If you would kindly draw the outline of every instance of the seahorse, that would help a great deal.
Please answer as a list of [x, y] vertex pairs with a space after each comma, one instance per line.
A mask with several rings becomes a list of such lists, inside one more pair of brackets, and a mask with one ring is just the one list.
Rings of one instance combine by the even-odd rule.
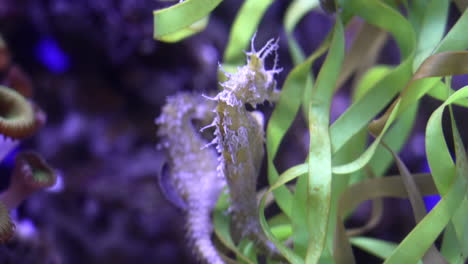
[[168, 98], [160, 116], [155, 120], [158, 127], [158, 135], [163, 138], [161, 146], [166, 150], [169, 157], [170, 179], [178, 194], [185, 203], [187, 236], [195, 254], [204, 262], [208, 264], [223, 264], [224, 262], [216, 250], [211, 240], [211, 236], [213, 228], [210, 215], [225, 184], [224, 178], [216, 173], [218, 155], [214, 148], [204, 147], [208, 144], [192, 124], [192, 120], [199, 120], [206, 123], [210, 122], [214, 117], [213, 110], [215, 104], [207, 101], [202, 96], [183, 92]]
[[272, 242], [267, 239], [262, 230], [259, 222], [256, 189], [257, 180], [264, 153], [264, 142], [263, 117], [260, 112], [249, 112], [244, 105], [248, 104], [255, 108], [266, 101], [273, 101], [278, 94], [274, 75], [282, 71], [277, 66], [277, 54], [275, 57], [273, 69], [265, 70], [265, 58], [276, 51], [278, 47], [277, 41], [270, 39], [262, 49], [255, 51], [252, 38], [251, 51], [246, 53], [247, 57], [247, 64], [239, 68], [235, 74], [225, 73], [227, 80], [220, 84], [224, 89], [214, 97], [209, 99], [217, 102], [214, 121], [211, 125], [216, 127], [214, 134], [215, 138], [212, 143], [216, 144], [219, 155], [218, 173], [226, 178], [231, 200], [231, 210], [235, 229], [240, 232], [243, 237], [247, 237], [256, 242], [257, 246], [271, 255], [276, 255], [277, 250]]

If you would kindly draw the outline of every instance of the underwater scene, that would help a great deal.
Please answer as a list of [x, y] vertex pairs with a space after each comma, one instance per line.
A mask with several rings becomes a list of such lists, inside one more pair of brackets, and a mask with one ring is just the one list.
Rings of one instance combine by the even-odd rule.
[[467, 263], [468, 253], [468, 109], [468, 0], [79, 0], [0, 0], [0, 264], [278, 264]]

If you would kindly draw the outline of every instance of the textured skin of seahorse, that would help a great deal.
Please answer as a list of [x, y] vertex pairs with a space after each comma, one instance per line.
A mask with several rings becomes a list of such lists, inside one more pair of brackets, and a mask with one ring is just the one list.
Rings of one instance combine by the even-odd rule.
[[252, 44], [252, 51], [247, 53], [247, 65], [240, 67], [236, 73], [232, 74], [226, 73], [227, 81], [221, 84], [224, 89], [213, 99], [217, 102], [215, 124], [216, 128], [215, 133], [215, 140], [217, 144], [217, 149], [220, 154], [218, 172], [226, 178], [231, 199], [231, 208], [235, 229], [256, 242], [258, 246], [268, 254], [275, 255], [277, 251], [273, 243], [268, 240], [262, 231], [259, 221], [256, 194], [256, 185], [259, 172], [264, 153], [264, 134], [262, 118], [257, 118], [256, 113], [247, 111], [244, 104], [249, 104], [255, 108], [259, 104], [272, 100], [276, 92], [276, 83], [273, 76], [282, 70], [276, 68], [276, 59], [274, 69], [266, 70], [264, 64], [264, 59], [278, 48], [277, 43], [271, 40], [259, 51], [255, 51]]
[[206, 147], [207, 143], [193, 126], [191, 121], [195, 119], [208, 122], [214, 118], [213, 109], [216, 104], [208, 101], [200, 95], [196, 95], [188, 93], [181, 93], [167, 99], [167, 104], [163, 107], [160, 117], [155, 120], [158, 127], [158, 135], [163, 138], [162, 147], [167, 151], [171, 173], [170, 178], [178, 193], [186, 204], [187, 234], [190, 244], [194, 252], [204, 263], [215, 264], [220, 264], [224, 263], [215, 248], [211, 240], [211, 236], [213, 229], [210, 215], [225, 184], [224, 178], [216, 173], [218, 155], [215, 149]]

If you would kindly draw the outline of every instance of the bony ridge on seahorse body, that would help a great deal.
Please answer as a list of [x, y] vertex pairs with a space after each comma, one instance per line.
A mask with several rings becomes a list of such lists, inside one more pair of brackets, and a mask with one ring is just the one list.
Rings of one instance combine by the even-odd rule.
[[263, 118], [259, 118], [259, 112], [248, 112], [244, 105], [248, 104], [255, 108], [266, 101], [274, 101], [278, 93], [274, 76], [282, 70], [277, 67], [277, 56], [276, 54], [273, 69], [265, 70], [265, 58], [269, 55], [276, 52], [278, 48], [277, 42], [272, 39], [262, 48], [258, 52], [254, 48], [252, 39], [251, 51], [246, 53], [247, 57], [247, 64], [238, 68], [236, 73], [225, 73], [228, 80], [220, 84], [224, 89], [214, 97], [209, 99], [217, 102], [215, 113], [216, 117], [212, 125], [216, 127], [214, 134], [215, 138], [212, 143], [216, 145], [220, 155], [219, 160], [218, 173], [226, 178], [231, 200], [231, 210], [233, 218], [234, 227], [243, 236], [254, 240], [259, 247], [271, 255], [277, 255], [277, 250], [273, 243], [266, 238], [260, 226], [258, 214], [258, 204], [256, 196], [256, 185], [259, 172], [264, 153], [264, 143]]
[[158, 127], [158, 135], [163, 138], [162, 147], [166, 150], [169, 157], [170, 173], [170, 179], [178, 194], [185, 204], [187, 235], [194, 252], [203, 262], [211, 264], [223, 264], [224, 262], [213, 245], [211, 238], [213, 228], [210, 215], [225, 184], [224, 178], [216, 173], [218, 153], [212, 148], [203, 148], [207, 143], [193, 126], [191, 121], [195, 119], [209, 123], [213, 116], [214, 103], [207, 102], [202, 96], [188, 93], [180, 93], [168, 98], [160, 116], [155, 120]]

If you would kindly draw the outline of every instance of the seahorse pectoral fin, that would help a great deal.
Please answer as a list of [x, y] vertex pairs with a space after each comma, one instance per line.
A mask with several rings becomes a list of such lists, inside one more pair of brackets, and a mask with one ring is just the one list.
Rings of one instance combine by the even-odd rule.
[[176, 207], [180, 209], [185, 211], [188, 207], [187, 203], [184, 200], [178, 193], [171, 179], [170, 174], [170, 168], [168, 162], [164, 163], [160, 171], [157, 175], [158, 183], [159, 188], [165, 199]]

